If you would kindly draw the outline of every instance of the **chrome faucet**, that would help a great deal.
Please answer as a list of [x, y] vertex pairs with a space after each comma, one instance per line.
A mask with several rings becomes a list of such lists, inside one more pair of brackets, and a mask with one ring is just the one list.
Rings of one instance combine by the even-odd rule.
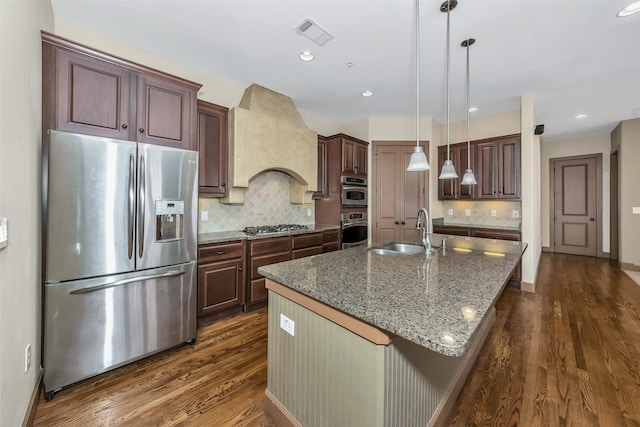
[[[430, 238], [429, 227], [430, 222], [428, 213], [425, 208], [421, 208], [418, 212], [417, 217], [416, 228], [418, 229], [422, 228], [422, 243], [425, 248], [425, 252], [428, 254], [434, 254], [435, 252], [432, 246]], [[424, 214], [424, 226], [421, 220], [421, 214]]]

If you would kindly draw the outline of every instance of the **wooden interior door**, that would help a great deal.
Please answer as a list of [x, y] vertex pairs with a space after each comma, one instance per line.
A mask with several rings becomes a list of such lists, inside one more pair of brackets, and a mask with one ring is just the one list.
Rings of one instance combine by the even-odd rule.
[[580, 255], [597, 256], [597, 222], [597, 188], [596, 157], [584, 157], [584, 158], [558, 159], [553, 161], [554, 185], [554, 251], [564, 253]]
[[374, 142], [374, 168], [372, 172], [373, 197], [372, 206], [373, 219], [371, 223], [373, 228], [372, 239], [374, 244], [392, 241], [399, 241], [420, 242], [420, 231], [415, 228], [417, 212], [422, 207], [426, 207], [427, 194], [426, 185], [428, 172], [407, 172], [406, 169], [414, 144], [407, 142]]

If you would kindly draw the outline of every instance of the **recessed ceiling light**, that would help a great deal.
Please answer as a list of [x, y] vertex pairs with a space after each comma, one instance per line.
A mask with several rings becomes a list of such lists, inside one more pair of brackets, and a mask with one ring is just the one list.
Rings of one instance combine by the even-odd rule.
[[299, 54], [299, 58], [303, 61], [308, 62], [313, 60], [314, 58], [315, 57], [313, 53], [309, 51], [304, 51]]
[[470, 112], [474, 112], [478, 111], [478, 107], [470, 107], [468, 111]]
[[587, 115], [585, 114], [578, 114], [573, 117], [576, 119], [582, 119], [587, 118]]
[[373, 92], [369, 90], [364, 90], [366, 91], [363, 91], [361, 95], [364, 97], [369, 97], [373, 95], [374, 94]]
[[624, 8], [619, 11], [616, 16], [619, 17], [624, 17], [632, 15], [636, 13], [640, 12], [640, 1], [638, 1], [630, 4]]

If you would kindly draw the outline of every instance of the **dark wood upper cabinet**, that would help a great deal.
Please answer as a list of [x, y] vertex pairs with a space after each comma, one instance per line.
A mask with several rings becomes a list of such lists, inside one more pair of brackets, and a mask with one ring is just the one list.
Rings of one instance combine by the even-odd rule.
[[91, 135], [129, 140], [186, 149], [197, 150], [196, 129], [196, 101], [198, 84], [127, 61], [42, 31], [43, 77], [43, 130], [54, 129]]
[[[57, 89], [57, 95], [54, 99], [55, 111], [55, 128], [60, 130], [119, 139], [130, 139], [130, 123], [135, 123], [130, 115], [131, 85], [131, 71], [116, 65], [110, 64], [72, 51], [60, 50], [56, 52], [57, 60], [52, 65], [55, 69], [45, 72], [55, 76], [54, 84]], [[46, 53], [53, 53], [51, 49], [46, 49]]]
[[498, 174], [498, 197], [504, 199], [521, 199], [521, 144], [520, 137], [514, 137], [497, 141], [498, 163], [499, 161]]
[[227, 178], [228, 143], [227, 136], [227, 128], [228, 108], [199, 100], [198, 105], [198, 138], [199, 160], [199, 195], [206, 197], [225, 197], [227, 192], [226, 182]]
[[[500, 199], [511, 200], [521, 200], [521, 173], [520, 169], [521, 161], [520, 135], [508, 135], [499, 137], [475, 141], [471, 141], [471, 168], [475, 173], [478, 184], [470, 186], [460, 184], [467, 168], [467, 143], [460, 143], [451, 145], [451, 159], [456, 167], [459, 178], [452, 180], [439, 180], [439, 200], [467, 199], [490, 200]], [[447, 146], [439, 146], [438, 151], [438, 164], [440, 169], [446, 157]]]
[[137, 120], [137, 135], [136, 140], [139, 142], [176, 147], [186, 149], [197, 150], [195, 134], [196, 124], [196, 92], [193, 88], [187, 87], [152, 76], [138, 73], [137, 109], [138, 113]]
[[327, 197], [327, 151], [326, 138], [318, 134], [318, 158], [317, 181], [317, 191], [313, 195], [313, 199], [322, 199]]
[[349, 136], [340, 134], [340, 137], [342, 145], [342, 175], [346, 175], [357, 176], [366, 178], [368, 168], [367, 151], [368, 143]]
[[[458, 179], [438, 179], [439, 200], [470, 199], [475, 199], [476, 190], [475, 185], [461, 185], [464, 174], [469, 167], [469, 149], [467, 143], [459, 143], [450, 146], [450, 157], [458, 175]], [[438, 169], [435, 173], [439, 174], [447, 157], [447, 146], [438, 146]], [[471, 168], [474, 169], [475, 153], [475, 147], [471, 145], [471, 154], [470, 158], [471, 162]]]
[[521, 200], [521, 142], [520, 135], [509, 135], [476, 142], [477, 159], [478, 199], [502, 199]]
[[476, 144], [477, 160], [476, 164], [478, 185], [477, 194], [477, 199], [497, 199], [497, 179], [498, 175], [497, 166], [497, 151], [495, 142], [491, 141], [492, 142], [484, 142]]

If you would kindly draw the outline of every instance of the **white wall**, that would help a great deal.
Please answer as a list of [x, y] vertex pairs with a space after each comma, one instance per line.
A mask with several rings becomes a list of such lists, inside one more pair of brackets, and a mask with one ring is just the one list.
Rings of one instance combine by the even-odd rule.
[[532, 94], [526, 94], [521, 97], [521, 154], [522, 162], [521, 166], [522, 204], [522, 221], [521, 225], [522, 241], [529, 244], [522, 259], [522, 276], [523, 288], [530, 290], [535, 290], [535, 281], [541, 253], [541, 181], [540, 177], [541, 161], [540, 138], [534, 134], [536, 119], [533, 98]]
[[611, 138], [609, 134], [601, 134], [572, 139], [549, 141], [543, 141], [541, 145], [541, 205], [542, 247], [551, 247], [550, 236], [551, 221], [550, 216], [550, 179], [549, 160], [556, 158], [592, 154], [602, 154], [602, 204], [602, 232], [603, 240], [602, 244], [604, 253], [610, 251], [610, 211], [609, 207], [610, 155]]
[[[53, 13], [49, 1], [4, 1], [0, 2], [0, 65], [0, 216], [7, 217], [9, 222], [9, 245], [0, 251], [0, 426], [18, 426], [22, 424], [33, 391], [40, 375], [41, 355], [41, 318], [40, 314], [41, 282], [40, 190], [41, 116], [41, 56], [40, 29], [53, 29]], [[23, 371], [25, 346], [31, 343], [32, 362], [28, 373]]]
[[622, 121], [614, 130], [611, 135], [612, 141], [612, 149], [618, 149], [619, 170], [619, 260], [623, 268], [640, 268], [640, 215], [633, 214], [633, 207], [640, 207], [640, 191], [637, 186], [640, 181], [640, 168], [638, 164], [640, 157], [640, 118]]

